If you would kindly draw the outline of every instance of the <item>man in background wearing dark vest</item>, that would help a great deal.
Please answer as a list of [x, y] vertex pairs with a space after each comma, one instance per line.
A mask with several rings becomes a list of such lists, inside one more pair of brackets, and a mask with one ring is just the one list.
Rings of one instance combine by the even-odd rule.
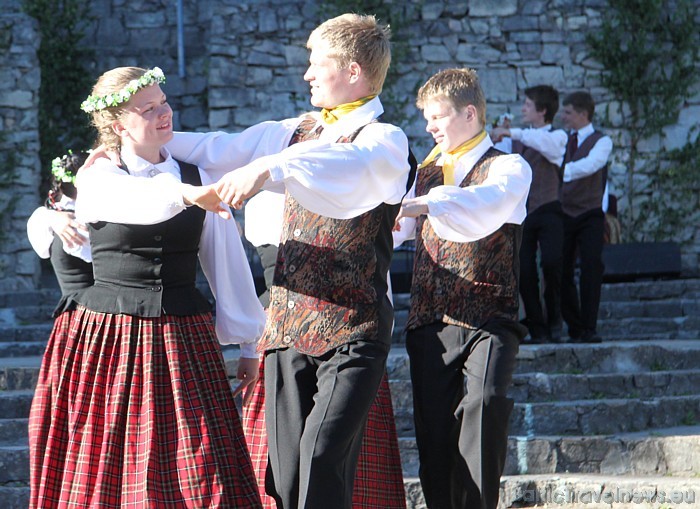
[[[591, 123], [596, 105], [588, 92], [579, 91], [570, 94], [563, 100], [562, 121], [570, 133], [565, 157], [561, 201], [564, 214], [564, 242], [562, 282], [562, 315], [568, 326], [571, 341], [597, 343], [603, 341], [597, 332], [597, 321], [604, 268], [602, 257], [604, 226], [603, 198], [607, 181], [607, 164], [613, 145], [611, 139], [595, 129]], [[577, 291], [574, 275], [577, 256], [580, 260], [579, 292]]]
[[406, 345], [410, 360], [416, 434], [420, 460], [419, 474], [428, 509], [496, 509], [506, 453], [508, 421], [514, 403], [507, 395], [520, 342], [527, 330], [518, 321], [518, 253], [532, 169], [519, 154], [505, 154], [495, 149], [485, 131], [486, 101], [475, 71], [471, 69], [449, 69], [432, 76], [418, 92], [417, 106], [422, 109], [436, 146], [419, 168], [414, 191], [403, 202], [394, 234], [396, 244], [415, 235], [416, 247]]
[[[532, 181], [527, 202], [527, 217], [523, 224], [523, 236], [520, 251], [520, 294], [524, 304], [525, 319], [530, 335], [530, 343], [558, 342], [561, 338], [561, 284], [563, 241], [564, 235], [560, 197], [561, 169], [567, 145], [567, 135], [562, 129], [553, 129], [552, 122], [559, 108], [559, 95], [556, 89], [547, 85], [539, 85], [525, 89], [525, 99], [521, 109], [523, 122], [531, 127], [526, 129], [495, 127], [490, 134], [497, 147], [505, 152], [521, 154], [532, 169]], [[537, 259], [538, 246], [540, 252], [546, 317], [541, 303]]]

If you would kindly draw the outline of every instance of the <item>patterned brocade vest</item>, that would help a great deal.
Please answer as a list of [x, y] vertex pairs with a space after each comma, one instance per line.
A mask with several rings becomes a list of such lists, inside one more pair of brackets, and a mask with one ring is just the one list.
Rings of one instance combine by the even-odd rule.
[[[344, 220], [330, 218], [316, 214], [303, 207], [287, 192], [283, 227], [270, 297], [266, 327], [257, 347], [259, 351], [292, 347], [302, 354], [319, 356], [344, 344], [362, 339], [390, 342], [393, 309], [387, 297], [387, 275], [393, 250], [391, 230], [400, 206], [383, 204], [354, 218]], [[289, 144], [317, 138], [317, 133], [310, 133], [316, 121], [306, 120], [299, 125]], [[351, 143], [359, 133], [359, 129], [348, 137], [339, 138], [338, 143]]]
[[[467, 328], [479, 328], [493, 318], [517, 319], [518, 303], [519, 248], [522, 226], [513, 224], [504, 224], [495, 232], [475, 242], [453, 242], [440, 238], [435, 232], [424, 214], [417, 221], [416, 247], [411, 294], [411, 306], [406, 329], [410, 330], [439, 321]], [[491, 147], [477, 162], [461, 183], [461, 187], [479, 184], [484, 181], [495, 158], [504, 155], [499, 151]], [[416, 196], [426, 195], [431, 188], [443, 184], [442, 170], [433, 161], [417, 172]]]

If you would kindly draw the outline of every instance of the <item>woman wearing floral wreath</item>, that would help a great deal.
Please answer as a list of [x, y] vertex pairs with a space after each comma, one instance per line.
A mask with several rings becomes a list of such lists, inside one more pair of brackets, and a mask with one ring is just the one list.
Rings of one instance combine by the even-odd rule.
[[60, 373], [71, 316], [77, 304], [76, 295], [93, 284], [93, 275], [87, 230], [85, 226], [75, 220], [74, 207], [77, 193], [74, 185], [77, 172], [88, 154], [69, 152], [65, 155], [54, 159], [52, 163], [52, 182], [45, 205], [36, 209], [27, 221], [27, 233], [31, 245], [41, 258], [49, 259], [61, 290], [61, 297], [53, 313], [54, 323], [44, 354], [35, 391], [29, 418], [30, 474], [32, 479], [39, 478], [44, 467], [44, 455], [49, 437], [65, 433], [65, 420], [53, 419], [52, 410], [56, 402], [56, 393], [61, 382]]
[[[95, 284], [78, 298], [65, 348], [53, 417], [66, 423], [64, 432], [48, 438], [41, 474], [32, 480], [31, 507], [260, 508], [260, 499], [217, 338], [224, 343], [242, 343], [238, 377], [245, 381], [254, 379], [258, 366], [254, 343], [264, 324], [265, 315], [255, 296], [253, 283], [235, 224], [224, 219], [229, 214], [197, 167], [175, 161], [163, 145], [172, 138], [172, 112], [159, 85], [165, 79], [161, 70], [124, 67], [105, 72], [98, 80], [84, 105], [99, 133], [99, 142], [121, 154], [121, 168], [103, 157], [78, 176], [77, 218], [89, 225]], [[216, 330], [208, 301], [194, 288], [198, 256], [216, 299]], [[220, 214], [208, 213], [192, 204]]]

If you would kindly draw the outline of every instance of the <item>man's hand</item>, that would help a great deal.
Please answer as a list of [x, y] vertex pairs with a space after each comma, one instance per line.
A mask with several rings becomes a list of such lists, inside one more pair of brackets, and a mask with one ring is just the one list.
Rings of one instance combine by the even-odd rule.
[[205, 210], [213, 212], [217, 214], [224, 219], [231, 219], [231, 214], [229, 209], [222, 204], [214, 184], [207, 186], [194, 186], [187, 184], [182, 184], [182, 192], [183, 200], [186, 205], [196, 205]]
[[269, 177], [269, 169], [252, 163], [248, 165], [224, 175], [216, 184], [218, 194], [221, 200], [236, 209], [241, 209], [245, 200], [251, 197], [258, 192]]
[[240, 393], [243, 392], [242, 402], [244, 407], [248, 404], [253, 393], [253, 389], [259, 374], [259, 358], [247, 358], [241, 357], [238, 364], [237, 378], [241, 382], [235, 389], [233, 393], [234, 397]]
[[422, 198], [418, 197], [419, 198], [404, 199], [402, 203], [393, 228], [394, 231], [400, 231], [401, 229], [399, 222], [403, 217], [415, 218], [421, 215], [428, 213], [428, 206], [423, 202]]
[[69, 249], [87, 242], [87, 238], [79, 233], [80, 232], [87, 234], [87, 227], [75, 220], [75, 216], [72, 212], [58, 211], [52, 211], [50, 226], [53, 231]]
[[107, 150], [104, 144], [103, 144], [92, 150], [82, 166], [78, 171], [89, 168], [99, 158], [107, 158], [111, 160], [116, 166], [121, 167], [121, 162], [119, 153], [115, 151]]
[[490, 136], [494, 143], [501, 141], [503, 137], [510, 137], [510, 129], [503, 127], [496, 127], [491, 130]]

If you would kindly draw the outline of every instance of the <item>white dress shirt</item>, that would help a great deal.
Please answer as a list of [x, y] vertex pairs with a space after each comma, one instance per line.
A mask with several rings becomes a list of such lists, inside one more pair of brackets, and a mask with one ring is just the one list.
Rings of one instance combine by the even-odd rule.
[[[77, 182], [79, 194], [76, 204], [76, 215], [84, 223], [103, 221], [131, 224], [156, 224], [170, 219], [185, 209], [181, 191], [181, 176], [179, 166], [164, 147], [161, 152], [165, 160], [155, 165], [131, 153], [122, 152], [122, 158], [129, 170], [129, 174], [104, 158], [99, 159], [89, 168], [79, 172]], [[235, 221], [223, 219], [211, 212], [207, 212], [200, 241], [199, 257], [202, 268], [216, 300], [216, 330], [219, 341], [224, 344], [237, 343], [241, 344], [241, 356], [249, 358], [258, 358], [256, 343], [264, 328], [265, 313], [257, 298], [252, 277]], [[210, 177], [200, 170], [203, 186], [212, 183]]]
[[[40, 258], [46, 259], [50, 257], [50, 248], [53, 242], [54, 238], [53, 220], [58, 211], [43, 206], [37, 208], [32, 214], [28, 220], [27, 225], [27, 232], [29, 241], [32, 247]], [[76, 230], [76, 233], [84, 238], [84, 243], [70, 247], [63, 243], [63, 250], [68, 254], [80, 258], [89, 263], [92, 261], [91, 252], [89, 242], [88, 233], [81, 230]], [[58, 204], [61, 210], [72, 211], [75, 209], [75, 201], [64, 194]]]
[[[507, 154], [499, 157], [492, 162], [487, 178], [480, 184], [468, 186], [463, 188], [456, 185], [442, 185], [434, 187], [422, 198], [428, 207], [428, 220], [439, 237], [454, 242], [472, 242], [488, 236], [499, 229], [505, 223], [521, 224], [526, 216], [526, 202], [532, 176], [530, 166], [519, 154]], [[461, 182], [479, 159], [493, 144], [488, 136], [474, 148], [458, 159], [454, 169], [455, 173], [455, 182]], [[416, 218], [402, 218], [401, 223], [401, 230], [394, 233], [394, 244], [399, 245], [404, 241], [415, 237]], [[415, 197], [415, 184], [408, 197]], [[441, 157], [436, 164], [441, 166]]]
[[519, 141], [524, 145], [536, 150], [550, 162], [558, 166], [562, 164], [564, 159], [568, 138], [567, 133], [561, 129], [552, 129], [551, 123], [538, 128], [510, 128], [511, 137], [505, 137], [494, 146], [507, 153], [512, 153], [512, 141]]
[[[305, 208], [316, 214], [337, 219], [347, 219], [358, 216], [375, 208], [382, 203], [398, 204], [404, 195], [409, 169], [407, 158], [408, 141], [401, 128], [385, 123], [367, 124], [384, 112], [379, 97], [375, 98], [331, 124], [317, 120], [324, 128], [319, 139], [287, 146], [301, 118], [258, 124], [238, 134], [214, 133], [177, 133], [168, 145], [176, 158], [196, 164], [217, 179], [224, 169], [230, 171], [259, 157], [254, 163], [270, 170], [270, 183], [266, 183], [265, 189], [281, 191], [280, 184]], [[353, 143], [335, 143], [340, 136], [347, 136], [364, 126]]]
[[[601, 169], [607, 162], [613, 147], [612, 139], [608, 136], [603, 136], [592, 148], [589, 154], [585, 157], [576, 161], [569, 162], [565, 165], [563, 177], [563, 182], [568, 182], [586, 177]], [[584, 140], [594, 132], [593, 124], [589, 124], [578, 130], [578, 146], [580, 147]]]

